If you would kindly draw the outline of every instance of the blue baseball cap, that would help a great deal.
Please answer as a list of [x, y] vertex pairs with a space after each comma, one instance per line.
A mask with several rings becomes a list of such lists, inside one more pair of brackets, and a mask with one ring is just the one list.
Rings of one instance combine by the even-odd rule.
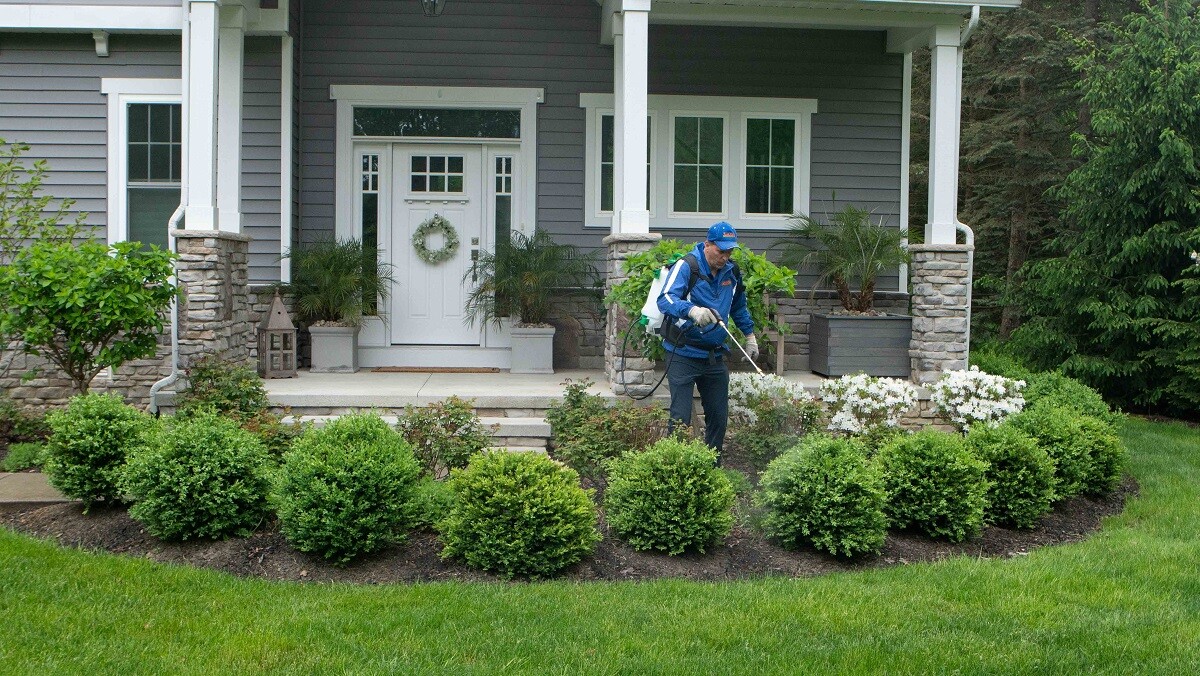
[[737, 247], [737, 233], [733, 226], [728, 222], [722, 221], [711, 226], [708, 231], [707, 240], [714, 243], [720, 250], [727, 251]]

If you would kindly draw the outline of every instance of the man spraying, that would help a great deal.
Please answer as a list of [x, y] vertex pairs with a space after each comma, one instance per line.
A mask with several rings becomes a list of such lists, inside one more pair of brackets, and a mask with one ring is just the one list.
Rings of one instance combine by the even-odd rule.
[[729, 374], [726, 359], [730, 351], [725, 347], [726, 329], [719, 324], [731, 319], [746, 337], [744, 349], [751, 360], [756, 359], [759, 351], [740, 273], [731, 259], [732, 250], [738, 246], [736, 229], [723, 220], [709, 228], [706, 241], [696, 243], [695, 249], [672, 266], [657, 303], [664, 316], [663, 328], [664, 348], [670, 353], [667, 374], [671, 397], [670, 424], [691, 424], [693, 388], [698, 389], [705, 417], [705, 443], [717, 451], [719, 464], [727, 425]]

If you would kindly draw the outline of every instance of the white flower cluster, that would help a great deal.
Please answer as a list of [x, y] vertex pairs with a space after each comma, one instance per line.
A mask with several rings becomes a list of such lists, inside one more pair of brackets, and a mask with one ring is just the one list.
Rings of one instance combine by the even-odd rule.
[[980, 371], [976, 366], [968, 370], [947, 371], [931, 388], [931, 399], [938, 414], [963, 432], [978, 422], [992, 427], [1007, 417], [1021, 411], [1025, 403], [1022, 394], [1026, 382], [1020, 380], [1014, 380]]
[[899, 426], [902, 415], [917, 403], [917, 388], [908, 381], [894, 378], [878, 378], [860, 374], [824, 382], [821, 387], [821, 396], [828, 406], [831, 417], [829, 430], [855, 435], [870, 434], [888, 427], [894, 428]]
[[757, 422], [757, 416], [754, 405], [767, 401], [777, 405], [811, 401], [813, 397], [798, 383], [791, 382], [776, 374], [732, 373], [730, 377], [729, 391], [730, 411], [733, 415], [742, 417], [750, 426]]

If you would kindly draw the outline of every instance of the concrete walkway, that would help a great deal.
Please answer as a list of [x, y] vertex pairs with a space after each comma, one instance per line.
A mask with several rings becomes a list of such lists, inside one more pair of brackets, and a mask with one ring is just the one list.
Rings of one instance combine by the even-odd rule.
[[46, 474], [23, 472], [21, 473], [0, 473], [0, 504], [46, 503], [65, 502], [70, 501], [48, 484]]

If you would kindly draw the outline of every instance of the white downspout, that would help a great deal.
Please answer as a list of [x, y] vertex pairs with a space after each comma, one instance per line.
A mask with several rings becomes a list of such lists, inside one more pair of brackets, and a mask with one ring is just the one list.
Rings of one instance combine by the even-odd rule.
[[[155, 415], [159, 413], [157, 398], [159, 391], [177, 382], [181, 372], [179, 365], [179, 304], [177, 295], [171, 300], [171, 373], [153, 384], [149, 393], [149, 412]], [[188, 129], [189, 109], [189, 69], [188, 65], [189, 53], [190, 29], [189, 0], [182, 0], [183, 12], [183, 23], [181, 29], [181, 122], [183, 129]], [[178, 242], [173, 233], [184, 216], [188, 199], [188, 145], [185, 141], [181, 146], [181, 201], [168, 221], [168, 235], [169, 249], [173, 255], [178, 253]], [[173, 262], [173, 270], [169, 282], [174, 286], [178, 279], [178, 260]]]
[[[964, 233], [966, 243], [969, 247], [968, 256], [968, 272], [966, 284], [967, 307], [966, 322], [966, 345], [968, 368], [971, 345], [971, 328], [973, 304], [974, 243], [975, 237], [973, 230], [967, 225], [958, 220], [956, 215], [955, 226], [957, 231]], [[956, 140], [961, 147], [961, 112], [962, 98], [961, 93], [963, 74], [963, 62], [965, 47], [980, 23], [981, 10], [979, 5], [975, 5], [972, 9], [970, 20], [961, 35], [960, 46], [958, 50], [959, 94], [960, 115], [956, 135]]]

